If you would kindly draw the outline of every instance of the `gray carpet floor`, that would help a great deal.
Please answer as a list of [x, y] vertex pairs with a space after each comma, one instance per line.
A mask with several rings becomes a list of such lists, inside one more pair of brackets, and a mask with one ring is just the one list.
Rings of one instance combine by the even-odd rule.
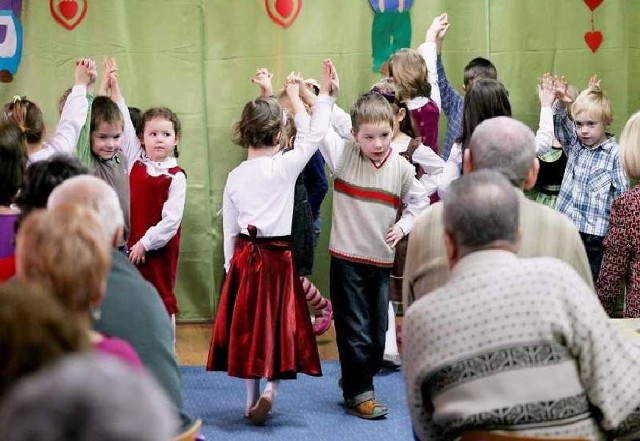
[[346, 414], [342, 404], [341, 390], [337, 387], [340, 371], [338, 363], [334, 361], [322, 361], [323, 377], [318, 378], [301, 375], [295, 380], [282, 381], [272, 414], [265, 427], [256, 427], [249, 424], [242, 416], [245, 404], [245, 388], [243, 380], [230, 377], [222, 372], [207, 372], [201, 367], [181, 367], [185, 408], [190, 414], [203, 420], [203, 434], [208, 441], [219, 440], [349, 440], [384, 441], [413, 439], [406, 403], [403, 379], [400, 371], [384, 372], [375, 377], [376, 398], [389, 407], [389, 416], [383, 420], [368, 421]]

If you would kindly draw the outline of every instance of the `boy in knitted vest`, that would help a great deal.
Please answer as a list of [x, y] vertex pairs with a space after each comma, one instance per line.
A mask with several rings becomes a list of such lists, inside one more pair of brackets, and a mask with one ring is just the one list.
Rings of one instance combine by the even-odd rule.
[[[331, 130], [319, 148], [334, 176], [333, 216], [329, 251], [331, 255], [330, 289], [342, 375], [341, 384], [347, 412], [365, 419], [383, 418], [388, 412], [387, 407], [376, 401], [374, 396], [373, 377], [381, 368], [388, 320], [387, 313], [390, 271], [394, 263], [395, 246], [410, 230], [415, 218], [430, 202], [424, 188], [415, 178], [415, 170], [410, 163], [390, 149], [393, 132], [394, 113], [386, 99], [377, 92], [367, 92], [358, 98], [350, 112], [353, 140], [346, 140]], [[396, 213], [400, 206], [404, 207], [402, 217], [396, 222]], [[333, 121], [336, 126], [341, 125], [339, 121]], [[343, 117], [335, 112], [333, 117]]]

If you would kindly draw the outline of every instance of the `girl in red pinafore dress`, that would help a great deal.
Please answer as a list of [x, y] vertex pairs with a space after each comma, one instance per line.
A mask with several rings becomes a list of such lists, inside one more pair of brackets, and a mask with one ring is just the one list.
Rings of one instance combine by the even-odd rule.
[[[176, 159], [178, 152], [177, 146], [180, 136], [180, 123], [174, 112], [166, 108], [153, 108], [146, 111], [143, 116], [143, 151], [130, 167], [131, 221], [131, 229], [128, 241], [130, 261], [136, 265], [144, 278], [154, 285], [160, 295], [175, 327], [175, 314], [179, 311], [174, 291], [179, 251], [181, 222], [186, 198], [186, 176], [184, 170], [178, 166]], [[125, 132], [129, 128], [125, 122]]]
[[[207, 370], [226, 371], [229, 375], [245, 379], [247, 394], [245, 417], [258, 426], [264, 424], [270, 412], [280, 379], [294, 379], [298, 372], [320, 377], [321, 370], [316, 343], [309, 317], [305, 296], [292, 256], [291, 231], [295, 181], [328, 131], [334, 98], [327, 95], [330, 91], [338, 92], [337, 79], [332, 63], [327, 60], [323, 66], [322, 88], [310, 119], [299, 96], [299, 84], [288, 78], [286, 92], [292, 103], [298, 132], [293, 149], [285, 154], [278, 151], [284, 122], [283, 112], [275, 97], [260, 97], [246, 104], [236, 128], [235, 142], [248, 148], [248, 158], [228, 174], [223, 196], [224, 249], [226, 277], [222, 289], [215, 319], [207, 366]], [[268, 380], [260, 396], [260, 378]]]

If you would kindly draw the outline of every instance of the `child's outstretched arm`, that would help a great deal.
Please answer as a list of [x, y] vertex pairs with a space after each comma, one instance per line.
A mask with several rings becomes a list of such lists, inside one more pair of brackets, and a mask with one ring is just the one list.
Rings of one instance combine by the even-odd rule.
[[438, 86], [441, 100], [441, 109], [448, 117], [456, 106], [461, 106], [463, 99], [459, 92], [451, 85], [447, 78], [443, 62], [441, 56], [441, 50], [443, 42], [450, 25], [448, 21], [448, 15], [444, 13], [434, 19], [431, 26], [439, 29], [436, 34], [436, 45], [437, 59], [436, 66]]
[[168, 197], [162, 208], [161, 219], [157, 224], [147, 230], [141, 239], [131, 247], [129, 254], [129, 260], [135, 264], [145, 261], [145, 256], [147, 251], [159, 249], [165, 246], [176, 234], [181, 224], [186, 198], [186, 177], [184, 173], [178, 171], [172, 178], [169, 188]]
[[268, 97], [273, 96], [273, 90], [272, 81], [273, 75], [268, 69], [264, 68], [258, 68], [255, 75], [251, 80], [254, 84], [258, 85], [260, 89], [260, 97]]
[[568, 116], [567, 109], [567, 105], [573, 101], [568, 92], [568, 83], [564, 77], [555, 77], [554, 82], [555, 100], [553, 106], [553, 111], [554, 133], [556, 138], [560, 143], [565, 151], [580, 147], [579, 146], [577, 134], [573, 123]]
[[88, 84], [92, 82], [92, 75], [95, 71], [95, 61], [86, 58], [77, 60], [74, 75], [74, 85], [64, 105], [55, 133], [43, 146], [43, 148], [30, 155], [29, 160], [32, 162], [45, 159], [57, 153], [71, 155], [74, 151], [79, 138], [82, 127], [86, 120], [88, 110], [87, 91]]
[[449, 26], [443, 20], [444, 13], [441, 17], [436, 17], [426, 33], [425, 38], [425, 42], [418, 47], [418, 51], [422, 56], [427, 66], [428, 81], [431, 86], [431, 92], [430, 99], [437, 105], [439, 110], [441, 107], [441, 99], [438, 81], [437, 56], [437, 38], [440, 33], [446, 33], [446, 28]]
[[118, 68], [115, 59], [111, 58], [105, 58], [104, 69], [109, 71], [108, 88], [111, 92], [111, 100], [116, 103], [120, 111], [123, 121], [123, 129], [121, 146], [121, 150], [126, 160], [128, 169], [130, 171], [134, 163], [139, 157], [142, 149], [140, 139], [137, 137], [135, 128], [131, 120], [129, 110], [119, 85]]
[[286, 91], [296, 112], [295, 117], [295, 122], [298, 133], [294, 142], [294, 149], [285, 156], [291, 156], [286, 165], [287, 169], [297, 177], [325, 137], [329, 129], [331, 110], [339, 91], [339, 80], [333, 64], [330, 60], [324, 60], [323, 65], [323, 71], [319, 96], [318, 96], [310, 119], [299, 96], [299, 83], [294, 81], [286, 85]]
[[541, 108], [540, 111], [539, 126], [535, 136], [536, 148], [536, 155], [541, 155], [547, 152], [552, 148], [554, 141], [554, 129], [552, 105], [555, 99], [554, 80], [553, 76], [549, 73], [545, 73], [542, 77], [537, 86], [537, 90]]

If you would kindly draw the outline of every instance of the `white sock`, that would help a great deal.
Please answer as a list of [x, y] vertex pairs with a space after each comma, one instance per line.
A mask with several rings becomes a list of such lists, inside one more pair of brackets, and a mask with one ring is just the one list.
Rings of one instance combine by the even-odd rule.
[[250, 409], [254, 406], [258, 399], [260, 392], [259, 393], [260, 380], [252, 379], [245, 379], [245, 382], [247, 394], [247, 403], [245, 408]]
[[396, 329], [395, 318], [395, 314], [392, 303], [393, 302], [389, 302], [388, 313], [388, 328], [385, 335], [385, 344], [384, 355], [396, 355], [399, 353], [397, 344]]
[[172, 335], [172, 339], [174, 352], [175, 354], [176, 340], [176, 325], [175, 314], [171, 314], [171, 319]]
[[272, 399], [272, 403], [275, 399], [277, 393], [280, 380], [274, 380], [272, 381], [267, 381], [263, 394], [267, 395], [268, 396]]

